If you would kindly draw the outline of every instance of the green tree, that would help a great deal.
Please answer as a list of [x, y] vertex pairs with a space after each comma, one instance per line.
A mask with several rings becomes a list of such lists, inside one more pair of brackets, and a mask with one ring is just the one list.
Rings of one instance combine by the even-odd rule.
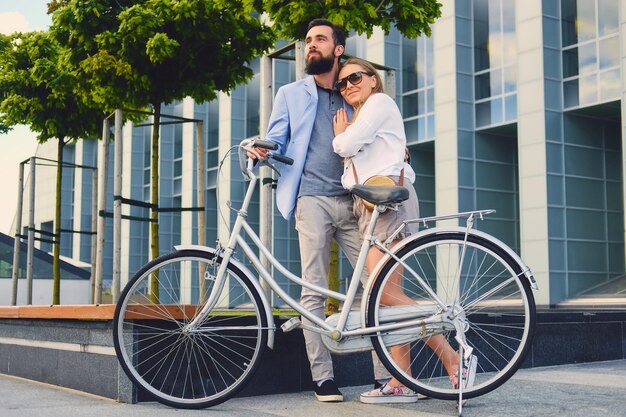
[[31, 130], [37, 133], [37, 140], [42, 143], [54, 138], [58, 139], [57, 156], [55, 216], [54, 222], [53, 271], [53, 291], [52, 304], [60, 304], [60, 269], [61, 187], [64, 147], [69, 141], [97, 136], [105, 113], [96, 108], [85, 106], [74, 90], [76, 81], [72, 74], [63, 70], [60, 64], [60, 47], [47, 32], [31, 32], [22, 34], [18, 33], [8, 36], [0, 35], [0, 121], [0, 125], [11, 126], [18, 124], [29, 125]]
[[441, 14], [441, 4], [434, 0], [364, 0], [360, 1], [340, 0], [315, 1], [301, 0], [284, 1], [280, 0], [254, 0], [256, 7], [266, 12], [274, 23], [279, 35], [286, 39], [303, 39], [307, 30], [307, 24], [312, 19], [322, 17], [342, 26], [347, 30], [354, 30], [359, 34], [365, 33], [368, 37], [372, 35], [374, 27], [381, 27], [387, 35], [391, 27], [395, 26], [403, 35], [409, 38], [415, 38], [422, 34], [431, 35], [431, 25]]
[[[273, 46], [275, 39], [274, 32], [255, 17], [249, 1], [235, 0], [72, 0], [56, 3], [51, 31], [66, 48], [67, 63], [72, 66], [83, 81], [83, 88], [90, 100], [110, 110], [117, 108], [130, 109], [151, 109], [154, 120], [151, 161], [151, 203], [157, 207], [159, 201], [158, 172], [159, 150], [159, 129], [161, 105], [190, 96], [199, 102], [215, 99], [219, 91], [227, 92], [250, 79], [254, 74], [246, 64]], [[159, 256], [158, 225], [158, 213], [153, 210], [151, 216], [151, 258]]]

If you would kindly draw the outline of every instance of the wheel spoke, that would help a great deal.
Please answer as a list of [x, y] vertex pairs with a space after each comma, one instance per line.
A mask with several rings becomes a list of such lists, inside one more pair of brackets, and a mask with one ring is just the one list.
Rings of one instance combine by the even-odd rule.
[[[228, 399], [244, 386], [256, 368], [267, 341], [268, 326], [261, 298], [247, 276], [229, 264], [227, 271], [226, 284], [219, 297], [214, 311], [209, 312], [192, 332], [186, 327], [202, 309], [200, 289], [200, 280], [205, 280], [209, 292], [214, 281], [205, 279], [219, 268], [219, 260], [214, 263], [211, 254], [189, 250], [166, 255], [147, 264], [130, 281], [121, 296], [114, 320], [114, 342], [120, 363], [131, 380], [142, 390], [165, 404], [183, 408], [202, 408], [220, 403]], [[150, 285], [158, 291], [158, 303], [150, 294]], [[206, 271], [201, 277], [197, 271]]]
[[[384, 314], [383, 306], [393, 306], [396, 310], [402, 305], [411, 305], [412, 309], [421, 308], [432, 317], [443, 312], [441, 321], [421, 326], [420, 333], [432, 331], [426, 338], [410, 341], [410, 367], [402, 369], [400, 359], [392, 355], [393, 338], [384, 338], [382, 332], [372, 339], [375, 350], [383, 363], [397, 379], [409, 387], [432, 397], [444, 399], [458, 399], [458, 390], [451, 386], [446, 369], [458, 370], [458, 341], [455, 326], [463, 330], [460, 335], [473, 350], [478, 359], [478, 371], [474, 386], [465, 388], [464, 395], [469, 398], [487, 393], [506, 381], [520, 366], [531, 342], [535, 317], [535, 307], [529, 285], [521, 275], [522, 268], [509, 256], [507, 251], [491, 241], [475, 235], [451, 231], [447, 233], [432, 233], [410, 241], [396, 251], [396, 256], [404, 262], [405, 268], [392, 258], [382, 269], [372, 289], [367, 310], [367, 322], [369, 326], [391, 324], [395, 318]], [[436, 295], [447, 304], [446, 311], [434, 308], [438, 304], [420, 282], [426, 282]], [[411, 334], [411, 328], [394, 330], [394, 335]], [[412, 274], [419, 274], [420, 280]]]

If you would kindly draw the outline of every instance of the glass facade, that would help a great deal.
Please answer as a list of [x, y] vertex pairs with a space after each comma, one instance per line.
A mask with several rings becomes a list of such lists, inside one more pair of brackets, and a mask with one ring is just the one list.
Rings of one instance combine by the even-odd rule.
[[421, 36], [416, 39], [410, 39], [402, 38], [402, 59], [401, 80], [402, 84], [401, 105], [408, 145], [434, 140], [435, 136], [434, 116], [434, 60], [433, 41], [432, 37]]
[[619, 99], [621, 95], [620, 64], [619, 11], [619, 0], [561, 0], [562, 39], [563, 101], [565, 109], [576, 108]]
[[517, 119], [517, 51], [515, 25], [515, 2], [507, 0], [473, 0], [474, 47], [474, 70], [475, 124], [476, 128], [481, 128], [513, 122]]
[[[524, 235], [534, 234], [545, 221], [545, 261], [550, 305], [580, 296], [590, 289], [613, 288], [624, 273], [624, 197], [622, 96], [624, 55], [619, 25], [623, 25], [623, 0], [544, 0], [534, 16], [541, 19], [542, 39], [532, 44], [538, 49], [529, 52], [543, 56], [542, 81], [544, 91], [529, 91], [529, 61], [517, 48], [525, 48], [529, 33], [522, 25], [516, 26], [516, 8], [525, 7], [512, 0], [472, 0], [455, 3], [454, 38], [449, 41], [455, 52], [438, 53], [436, 44], [445, 42], [435, 26], [433, 36], [407, 40], [395, 29], [373, 45], [363, 36], [350, 35], [347, 41], [346, 53], [354, 56], [383, 55], [380, 64], [395, 70], [397, 104], [401, 108], [422, 216], [432, 216], [451, 206], [460, 211], [494, 208], [498, 211], [478, 226], [497, 237], [526, 257]], [[246, 186], [235, 164], [218, 179], [219, 154], [244, 138], [259, 135], [260, 80], [258, 59], [250, 64], [255, 77], [218, 100], [194, 104], [194, 118], [203, 119], [206, 159], [206, 212], [207, 244], [212, 247], [223, 222], [232, 225], [233, 211], [217, 211], [217, 183], [231, 180], [230, 194], [225, 197], [236, 207], [241, 203]], [[183, 201], [195, 201], [195, 181], [185, 181], [189, 143], [195, 142], [180, 123], [161, 127], [161, 207], [181, 207]], [[133, 174], [123, 179], [131, 182], [129, 198], [150, 202], [150, 181], [151, 127], [134, 127], [129, 152]], [[273, 255], [296, 275], [301, 268], [295, 220], [285, 221], [274, 208]], [[160, 213], [161, 252], [168, 251], [187, 236], [195, 243], [198, 220], [185, 221], [181, 213]], [[149, 257], [149, 221], [130, 221], [128, 271], [136, 271]], [[283, 85], [295, 81], [295, 67], [292, 51], [272, 60], [274, 94]], [[81, 192], [81, 204], [87, 207], [89, 186], [65, 179], [64, 216], [72, 217], [75, 194]], [[518, 97], [544, 103], [532, 108], [546, 126], [532, 126], [525, 112], [518, 114]], [[523, 160], [529, 135], [546, 159]], [[437, 132], [434, 117], [456, 117], [455, 128]], [[294, 299], [299, 297], [300, 288], [277, 273], [276, 279]], [[446, 77], [455, 64], [456, 84], [453, 93], [436, 80]], [[436, 179], [437, 162], [454, 165], [455, 179], [446, 172]], [[112, 245], [107, 241], [105, 256], [105, 277], [111, 277]], [[349, 263], [342, 257], [340, 265], [342, 288], [352, 271]], [[249, 221], [255, 228], [258, 224], [258, 194], [250, 209]], [[143, 207], [129, 207], [130, 216], [147, 219], [150, 211]], [[182, 103], [163, 106], [163, 113], [183, 115]], [[80, 258], [86, 260], [89, 238], [82, 238]], [[111, 195], [114, 146], [110, 150], [109, 191]], [[457, 111], [455, 115], [437, 113], [437, 105]], [[51, 228], [47, 214], [39, 219], [41, 229]], [[38, 187], [52, 189], [52, 181], [43, 180]], [[107, 239], [112, 238], [112, 222], [107, 219]], [[538, 200], [532, 211], [523, 203]], [[112, 197], [107, 197], [107, 211], [112, 212]], [[230, 116], [220, 114], [220, 109], [228, 109]], [[530, 170], [537, 182], [527, 180]], [[63, 250], [71, 257], [71, 244]], [[436, 74], [436, 68], [444, 68], [445, 74]], [[97, 152], [95, 145], [83, 152]], [[437, 92], [445, 99], [435, 101]], [[445, 62], [453, 53], [455, 61]], [[41, 249], [52, 248], [41, 242]]]

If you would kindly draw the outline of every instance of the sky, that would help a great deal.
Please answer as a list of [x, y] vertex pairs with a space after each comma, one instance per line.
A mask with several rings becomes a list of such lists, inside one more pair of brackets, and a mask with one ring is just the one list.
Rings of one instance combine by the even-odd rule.
[[[0, 232], [13, 236], [15, 231], [11, 229], [16, 212], [18, 189], [18, 177], [19, 163], [35, 155], [37, 144], [34, 133], [26, 126], [17, 126], [7, 134], [0, 134]], [[0, 33], [9, 34], [18, 31], [22, 32], [47, 29], [51, 22], [51, 18], [47, 14], [47, 0], [0, 0]], [[25, 178], [27, 175], [28, 169], [26, 169]]]

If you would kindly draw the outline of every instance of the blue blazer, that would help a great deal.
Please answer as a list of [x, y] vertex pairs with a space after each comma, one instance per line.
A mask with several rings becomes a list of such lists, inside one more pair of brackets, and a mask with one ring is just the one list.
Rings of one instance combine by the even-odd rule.
[[[276, 94], [265, 139], [279, 144], [278, 152], [293, 159], [293, 165], [283, 165], [277, 185], [276, 200], [277, 207], [285, 219], [290, 219], [295, 209], [301, 178], [307, 154], [310, 138], [316, 115], [318, 98], [316, 85], [313, 75], [281, 87]], [[352, 108], [344, 103], [344, 108], [348, 109], [348, 116], [352, 118]]]

